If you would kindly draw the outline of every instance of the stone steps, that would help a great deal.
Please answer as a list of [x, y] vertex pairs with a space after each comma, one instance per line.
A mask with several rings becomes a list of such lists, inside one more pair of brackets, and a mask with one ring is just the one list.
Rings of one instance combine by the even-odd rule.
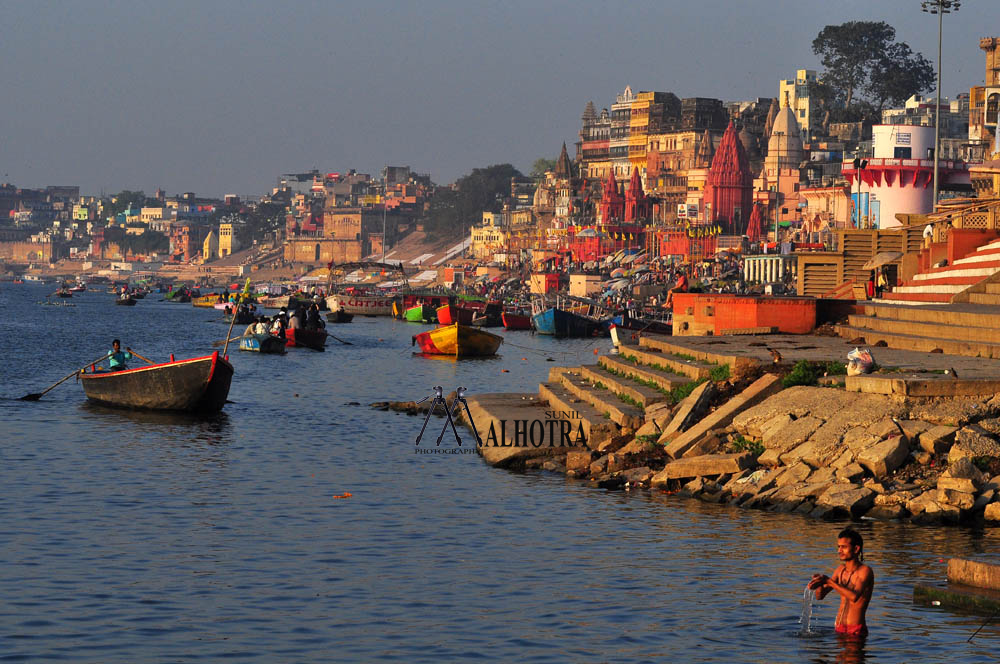
[[565, 389], [576, 397], [594, 406], [595, 409], [603, 414], [606, 413], [611, 421], [625, 428], [635, 430], [641, 427], [644, 422], [644, 414], [639, 408], [625, 403], [619, 399], [617, 395], [608, 390], [595, 387], [576, 370], [569, 370], [561, 375], [560, 380]]
[[[996, 306], [1000, 306], [1000, 292], [989, 291], [985, 293], [971, 293], [968, 295], [969, 303]], [[991, 286], [1000, 287], [1000, 284], [987, 284], [987, 290]]]
[[944, 339], [894, 332], [886, 332], [864, 327], [849, 325], [839, 325], [834, 327], [839, 336], [849, 339], [863, 336], [866, 345], [870, 346], [880, 341], [884, 341], [888, 347], [925, 352], [930, 352], [938, 348], [947, 354], [971, 357], [980, 357], [1000, 359], [1000, 344], [982, 342]]
[[659, 367], [687, 377], [693, 380], [706, 379], [714, 367], [705, 363], [674, 358], [669, 355], [659, 351], [641, 347], [637, 348], [633, 346], [620, 346], [619, 355], [624, 357], [631, 358], [643, 365], [655, 368]]
[[904, 321], [940, 323], [988, 328], [1000, 327], [1000, 308], [994, 309], [985, 309], [964, 307], [913, 307], [890, 304], [864, 304], [865, 316], [871, 317]]
[[938, 339], [946, 341], [967, 341], [1000, 344], [1000, 329], [993, 327], [983, 327], [934, 322], [905, 321], [856, 315], [850, 315], [848, 319], [850, 326], [857, 328], [864, 328], [878, 332], [894, 334], [901, 334]]
[[636, 382], [632, 378], [618, 376], [609, 372], [603, 367], [599, 365], [585, 365], [580, 368], [580, 375], [595, 385], [600, 384], [610, 391], [617, 395], [626, 397], [641, 405], [642, 409], [653, 404], [669, 400], [669, 396], [660, 391]]
[[[549, 413], [547, 419], [570, 420], [575, 434], [578, 422], [582, 424], [589, 446], [594, 446], [600, 442], [615, 435], [619, 432], [619, 427], [609, 419], [603, 416], [603, 412], [599, 411], [590, 403], [581, 399], [569, 391], [559, 382], [539, 383], [539, 398], [548, 403], [550, 411], [562, 411], [558, 413]], [[573, 412], [575, 416], [566, 415]]]
[[[640, 338], [640, 348], [652, 351], [658, 351], [664, 354], [687, 356], [695, 357], [694, 361], [673, 358], [684, 366], [692, 365], [706, 368], [710, 371], [721, 365], [728, 365], [734, 373], [740, 373], [745, 370], [759, 365], [760, 361], [752, 357], [737, 355], [727, 355], [699, 349], [694, 349], [674, 342], [670, 336], [656, 335], [648, 335]], [[705, 375], [696, 377], [709, 377]]]
[[644, 381], [654, 383], [664, 390], [669, 391], [691, 381], [690, 377], [671, 372], [662, 371], [648, 366], [637, 365], [613, 356], [600, 356], [599, 364], [607, 368]]

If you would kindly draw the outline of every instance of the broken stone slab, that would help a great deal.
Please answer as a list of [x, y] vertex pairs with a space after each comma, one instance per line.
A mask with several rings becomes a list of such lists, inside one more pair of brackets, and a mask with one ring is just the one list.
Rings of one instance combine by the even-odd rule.
[[952, 505], [939, 503], [935, 501], [931, 501], [927, 505], [922, 513], [911, 518], [915, 523], [922, 524], [930, 524], [939, 523], [956, 524], [960, 522], [962, 514], [959, 508]]
[[804, 463], [800, 462], [786, 468], [775, 478], [774, 483], [778, 488], [791, 484], [805, 482], [812, 472], [812, 468]]
[[826, 467], [815, 470], [809, 477], [809, 481], [815, 483], [832, 483], [838, 480], [835, 469], [831, 467]]
[[716, 393], [716, 389], [713, 381], [707, 381], [697, 387], [686, 397], [680, 403], [672, 418], [663, 430], [660, 440], [673, 434], [683, 432], [692, 426], [707, 410]]
[[906, 506], [907, 510], [914, 516], [918, 516], [926, 510], [929, 505], [935, 502], [936, 492], [932, 491], [925, 491], [911, 500], [907, 501]]
[[864, 476], [865, 469], [858, 463], [852, 463], [836, 471], [835, 475], [837, 479], [849, 482], [854, 482]]
[[685, 484], [681, 489], [681, 493], [688, 496], [693, 496], [699, 494], [704, 490], [706, 482], [702, 477], [698, 477]]
[[987, 483], [987, 476], [975, 465], [970, 457], [961, 457], [949, 463], [948, 467], [942, 474], [942, 478], [965, 479], [971, 480], [978, 489]]
[[971, 509], [975, 502], [974, 494], [947, 489], [938, 489], [937, 493], [936, 502], [943, 505], [951, 505], [963, 510], [967, 510]]
[[947, 452], [953, 442], [958, 429], [957, 427], [942, 425], [937, 425], [928, 429], [920, 434], [918, 440], [920, 447], [925, 451], [931, 454], [940, 454]]
[[997, 494], [996, 490], [992, 489], [986, 489], [977, 497], [971, 511], [980, 512], [984, 510], [986, 506], [994, 502]]
[[825, 518], [848, 515], [853, 518], [859, 518], [873, 506], [876, 493], [867, 488], [847, 483], [838, 483], [832, 485], [816, 499], [816, 508], [813, 513], [818, 517]]
[[960, 478], [948, 477], [943, 475], [938, 479], [937, 488], [940, 490], [956, 491], [971, 494], [975, 494], [978, 490], [978, 486], [972, 479], [964, 478]]
[[681, 457], [684, 458], [715, 453], [721, 448], [722, 442], [717, 433], [713, 431], [708, 433], [692, 445]]
[[837, 457], [834, 461], [830, 463], [830, 467], [836, 470], [841, 470], [854, 463], [854, 454], [849, 450], [844, 450], [839, 457]]
[[955, 441], [949, 451], [948, 460], [950, 464], [963, 457], [987, 457], [996, 458], [1000, 457], [1000, 443], [993, 439], [987, 431], [976, 425], [972, 424], [964, 427], [956, 433]]
[[1000, 502], [993, 502], [985, 506], [984, 517], [985, 520], [991, 522], [1000, 522]]
[[874, 505], [865, 515], [866, 518], [871, 518], [881, 520], [895, 520], [904, 518], [909, 514], [905, 507], [901, 504], [890, 504], [888, 505]]
[[857, 456], [857, 461], [871, 472], [877, 478], [888, 477], [891, 472], [901, 466], [909, 454], [909, 446], [905, 438], [900, 435], [877, 443], [861, 451]]
[[612, 453], [620, 451], [628, 444], [636, 438], [632, 435], [628, 434], [619, 434], [606, 437], [596, 444], [595, 448], [597, 452], [606, 453]]
[[900, 505], [905, 506], [918, 495], [923, 491], [898, 491], [893, 493], [887, 493], [875, 496], [874, 503], [877, 506]]
[[[692, 445], [707, 432], [713, 429], [722, 429], [729, 425], [735, 416], [745, 409], [754, 406], [782, 389], [781, 379], [775, 374], [765, 374], [735, 396], [712, 412], [708, 414], [688, 429], [666, 444], [665, 448], [668, 455], [675, 459], [679, 458]], [[660, 442], [666, 442], [662, 436]]]
[[782, 452], [786, 452], [800, 445], [810, 438], [816, 430], [824, 424], [824, 420], [811, 416], [806, 416], [790, 421], [785, 425], [769, 427], [762, 436], [762, 443], [767, 451], [774, 449]]
[[754, 465], [753, 455], [747, 452], [742, 453], [706, 455], [681, 459], [668, 463], [663, 470], [656, 474], [651, 480], [652, 486], [661, 486], [671, 479], [677, 479], [719, 475], [727, 473], [736, 473]]
[[588, 472], [593, 459], [591, 450], [575, 450], [567, 452], [566, 457], [566, 469], [576, 472]]
[[602, 455], [590, 464], [589, 469], [591, 476], [596, 476], [604, 473], [607, 467], [609, 455]]
[[974, 421], [1000, 416], [1000, 402], [995, 397], [986, 403], [974, 398], [935, 399], [926, 403], [913, 405], [910, 417], [934, 424], [962, 427]]
[[627, 483], [634, 484], [647, 484], [654, 474], [654, 472], [649, 467], [643, 466], [637, 468], [633, 468], [621, 471], [617, 476], [624, 478]]

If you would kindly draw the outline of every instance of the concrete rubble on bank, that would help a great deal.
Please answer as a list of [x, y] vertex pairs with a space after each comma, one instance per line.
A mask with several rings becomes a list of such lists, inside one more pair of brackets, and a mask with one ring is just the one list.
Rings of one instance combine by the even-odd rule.
[[[649, 487], [734, 506], [790, 512], [826, 519], [851, 518], [908, 519], [916, 523], [954, 524], [977, 520], [1000, 523], [1000, 395], [989, 393], [974, 397], [915, 397], [888, 390], [847, 391], [841, 387], [796, 386], [783, 389], [781, 377], [791, 369], [709, 352], [687, 353], [678, 339], [641, 336], [639, 343], [592, 366], [554, 368], [535, 394], [473, 395], [468, 400], [481, 435], [507, 421], [507, 437], [478, 449], [488, 464], [518, 469], [542, 468], [609, 488]], [[556, 411], [567, 414], [575, 431], [581, 426], [588, 434], [584, 445], [530, 445], [512, 436], [513, 420], [551, 419]]]

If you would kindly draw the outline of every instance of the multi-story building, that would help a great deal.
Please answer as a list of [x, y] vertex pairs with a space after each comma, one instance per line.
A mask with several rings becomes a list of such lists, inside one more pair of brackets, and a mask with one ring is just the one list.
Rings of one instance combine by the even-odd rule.
[[629, 120], [628, 150], [630, 165], [630, 173], [638, 169], [641, 177], [645, 179], [646, 169], [647, 135], [675, 129], [679, 123], [681, 101], [670, 92], [640, 92], [634, 99], [631, 106]]
[[506, 230], [502, 226], [501, 214], [485, 211], [482, 215], [482, 225], [473, 226], [471, 230], [471, 242], [470, 249], [474, 257], [478, 259], [491, 259], [495, 253], [504, 252], [506, 248], [508, 235]]
[[582, 176], [590, 179], [605, 179], [611, 167], [610, 154], [611, 116], [605, 107], [598, 116], [592, 101], [586, 105], [582, 120], [582, 124], [578, 146], [577, 160], [581, 163], [583, 171]]
[[811, 140], [814, 131], [821, 118], [816, 117], [815, 107], [811, 104], [809, 86], [818, 81], [816, 70], [798, 69], [794, 79], [784, 79], [779, 82], [779, 101], [787, 104], [795, 118], [799, 127], [800, 136], [807, 141]]
[[1000, 134], [997, 130], [1000, 113], [1000, 37], [988, 37], [979, 40], [979, 48], [985, 52], [985, 85], [971, 87], [970, 92], [969, 131], [968, 136], [970, 147], [969, 159], [980, 160], [989, 159], [992, 155], [1000, 152]]
[[225, 222], [220, 224], [219, 230], [218, 255], [221, 259], [236, 252], [240, 249], [239, 243], [235, 233], [235, 228], [233, 222]]
[[611, 109], [609, 142], [609, 158], [613, 175], [618, 180], [624, 180], [630, 176], [629, 141], [632, 103], [635, 99], [631, 86], [627, 86], [621, 95], [617, 95], [616, 100]]

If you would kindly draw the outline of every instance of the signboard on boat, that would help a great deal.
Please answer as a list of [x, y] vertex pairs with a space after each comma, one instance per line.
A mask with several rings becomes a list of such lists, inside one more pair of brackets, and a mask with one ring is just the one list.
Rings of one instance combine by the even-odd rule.
[[345, 313], [368, 316], [392, 316], [393, 298], [386, 296], [364, 295], [332, 295], [327, 298], [328, 307], [332, 311], [336, 311], [342, 307]]

